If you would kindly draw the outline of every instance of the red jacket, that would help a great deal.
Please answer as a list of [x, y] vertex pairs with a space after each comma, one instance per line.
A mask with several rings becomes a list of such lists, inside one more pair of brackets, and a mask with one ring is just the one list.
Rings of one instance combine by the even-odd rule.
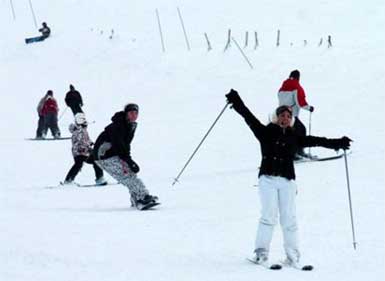
[[285, 80], [280, 88], [278, 93], [279, 105], [286, 105], [292, 107], [294, 116], [298, 116], [300, 108], [310, 110], [310, 107], [307, 102], [305, 92], [298, 80], [292, 78], [288, 78], [290, 79]]
[[42, 115], [45, 115], [49, 113], [53, 113], [57, 114], [59, 109], [56, 101], [53, 97], [48, 97], [44, 103], [43, 107], [41, 111]]

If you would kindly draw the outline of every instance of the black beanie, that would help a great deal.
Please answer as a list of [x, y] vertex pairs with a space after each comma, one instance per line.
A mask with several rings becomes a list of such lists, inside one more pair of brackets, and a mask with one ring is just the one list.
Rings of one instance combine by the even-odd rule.
[[133, 103], [130, 103], [126, 105], [124, 109], [125, 114], [126, 113], [130, 111], [137, 111], [138, 113], [139, 109], [139, 106], [137, 104]]
[[299, 70], [293, 70], [290, 74], [289, 78], [293, 78], [294, 79], [299, 80], [300, 76], [300, 74]]
[[278, 116], [282, 113], [286, 111], [292, 116], [292, 111], [291, 107], [284, 105], [280, 106], [276, 109], [276, 115]]

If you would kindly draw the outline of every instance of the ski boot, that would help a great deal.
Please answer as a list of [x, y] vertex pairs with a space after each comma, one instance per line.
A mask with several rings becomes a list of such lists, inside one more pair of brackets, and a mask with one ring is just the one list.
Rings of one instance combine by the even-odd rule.
[[103, 186], [108, 184], [108, 183], [104, 178], [103, 176], [95, 180], [95, 185], [98, 186]]

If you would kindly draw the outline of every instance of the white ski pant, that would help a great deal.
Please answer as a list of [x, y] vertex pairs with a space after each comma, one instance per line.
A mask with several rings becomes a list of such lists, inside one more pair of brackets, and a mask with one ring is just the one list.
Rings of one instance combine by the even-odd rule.
[[270, 245], [272, 239], [274, 227], [276, 225], [279, 213], [280, 222], [283, 233], [284, 244], [284, 248], [287, 256], [294, 261], [298, 261], [300, 256], [298, 245], [298, 230], [296, 216], [296, 206], [295, 202], [297, 190], [295, 182], [282, 177], [262, 175], [259, 179], [259, 192], [262, 209], [256, 237], [255, 248], [255, 253], [268, 256]]

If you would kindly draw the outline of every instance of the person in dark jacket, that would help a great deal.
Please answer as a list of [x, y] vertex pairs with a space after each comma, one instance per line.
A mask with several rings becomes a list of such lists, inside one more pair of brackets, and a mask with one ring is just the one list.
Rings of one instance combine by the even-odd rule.
[[299, 268], [301, 263], [299, 263], [300, 255], [298, 244], [298, 230], [296, 216], [296, 208], [295, 199], [297, 190], [295, 182], [294, 159], [297, 149], [303, 147], [320, 146], [336, 150], [340, 149], [349, 150], [351, 140], [347, 137], [343, 137], [338, 139], [330, 139], [322, 137], [308, 136], [298, 135], [297, 131], [292, 128], [293, 122], [293, 116], [292, 109], [288, 106], [281, 106], [277, 108], [275, 113], [276, 117], [272, 122], [267, 125], [263, 125], [250, 111], [244, 104], [242, 100], [236, 91], [232, 89], [226, 96], [228, 101], [232, 106], [234, 110], [242, 116], [261, 145], [262, 160], [259, 173], [259, 191], [262, 208], [260, 220], [256, 237], [255, 249], [253, 258], [256, 263], [266, 266], [268, 262], [268, 255], [274, 227], [276, 223], [279, 212], [284, 241], [284, 247], [287, 258], [285, 262], [290, 265]]
[[42, 24], [42, 28], [39, 29], [39, 32], [43, 33], [42, 34], [41, 38], [44, 39], [48, 38], [50, 35], [51, 31], [49, 27], [47, 26], [46, 22], [43, 22]]
[[75, 88], [73, 85], [71, 85], [69, 86], [70, 90], [69, 93], [68, 91], [65, 97], [65, 102], [67, 106], [71, 108], [72, 111], [74, 116], [78, 113], [83, 113], [82, 106], [83, 106], [83, 102], [82, 98], [80, 94]]
[[59, 110], [56, 99], [53, 96], [53, 92], [52, 90], [48, 90], [41, 112], [44, 118], [44, 131], [47, 132], [49, 128], [51, 132], [51, 133], [54, 138], [60, 138], [60, 130], [58, 126], [58, 112]]
[[136, 121], [138, 117], [139, 108], [137, 104], [130, 103], [125, 106], [124, 111], [119, 111], [111, 118], [112, 123], [106, 127], [102, 133], [98, 137], [95, 143], [93, 153], [97, 164], [120, 183], [126, 186], [129, 190], [131, 197], [131, 204], [139, 209], [146, 205], [157, 201], [158, 197], [150, 195], [144, 184], [137, 176], [140, 169], [137, 163], [131, 158], [131, 143], [133, 139], [137, 125]]

